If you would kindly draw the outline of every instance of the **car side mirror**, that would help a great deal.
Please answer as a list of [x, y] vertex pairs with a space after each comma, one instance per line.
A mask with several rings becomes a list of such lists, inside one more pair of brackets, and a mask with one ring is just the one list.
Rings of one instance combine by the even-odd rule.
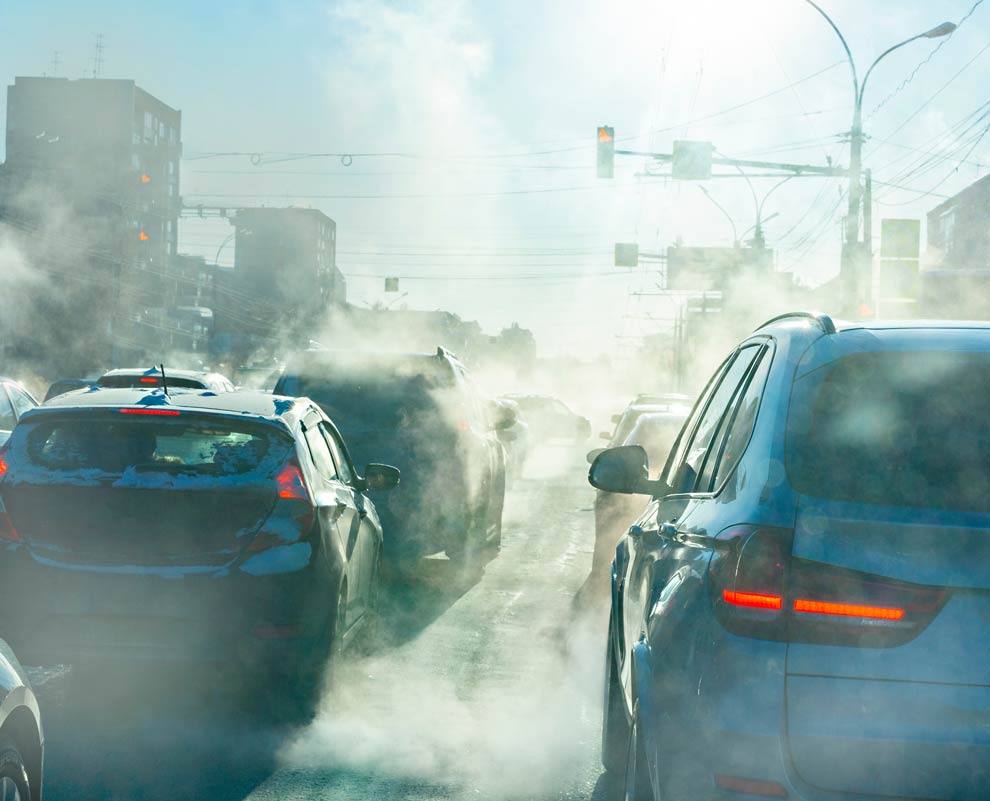
[[495, 401], [490, 402], [490, 409], [492, 424], [492, 429], [496, 431], [504, 431], [513, 427], [517, 423], [518, 417], [516, 410], [511, 404]]
[[666, 486], [660, 481], [650, 481], [649, 476], [649, 461], [647, 453], [641, 445], [630, 445], [604, 449], [595, 458], [589, 471], [589, 483], [596, 488], [607, 492], [627, 494], [640, 494], [657, 496], [661, 494]]
[[400, 482], [400, 472], [398, 468], [388, 465], [376, 463], [371, 463], [366, 466], [364, 476], [362, 480], [363, 489], [382, 491], [389, 490], [397, 486]]
[[589, 451], [586, 456], [587, 462], [590, 464], [594, 463], [595, 459], [606, 449], [604, 448], [597, 448]]

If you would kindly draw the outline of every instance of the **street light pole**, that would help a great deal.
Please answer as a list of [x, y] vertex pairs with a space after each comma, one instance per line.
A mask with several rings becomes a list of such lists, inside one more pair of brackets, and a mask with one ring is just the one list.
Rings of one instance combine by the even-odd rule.
[[859, 243], [859, 220], [862, 202], [862, 148], [864, 139], [862, 123], [862, 104], [866, 85], [870, 75], [879, 62], [897, 49], [922, 38], [938, 38], [951, 34], [957, 26], [950, 22], [945, 22], [925, 32], [909, 38], [887, 49], [876, 58], [867, 71], [860, 86], [853, 57], [847, 43], [838, 27], [823, 9], [813, 0], [804, 0], [823, 17], [838, 37], [846, 54], [852, 76], [854, 96], [854, 110], [850, 138], [848, 209], [842, 251], [840, 274], [841, 305], [844, 313], [858, 316], [860, 298], [859, 283], [860, 263], [865, 252], [869, 252], [871, 243]]

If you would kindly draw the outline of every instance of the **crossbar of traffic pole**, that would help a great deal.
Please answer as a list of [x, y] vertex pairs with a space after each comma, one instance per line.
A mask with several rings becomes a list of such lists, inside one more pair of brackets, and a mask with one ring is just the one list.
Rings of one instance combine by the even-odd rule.
[[[819, 175], [831, 177], [843, 177], [848, 175], [848, 170], [840, 167], [825, 167], [813, 165], [806, 165], [713, 157], [710, 163], [729, 166], [781, 170], [800, 175]], [[673, 154], [615, 149], [615, 155], [629, 155], [650, 158], [657, 161], [668, 162], [673, 161]]]

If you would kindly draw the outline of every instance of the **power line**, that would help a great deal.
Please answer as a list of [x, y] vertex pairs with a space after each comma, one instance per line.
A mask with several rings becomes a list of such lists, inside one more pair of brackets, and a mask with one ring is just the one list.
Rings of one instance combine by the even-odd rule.
[[977, 0], [974, 4], [956, 25], [956, 29], [947, 37], [942, 39], [930, 52], [895, 89], [880, 101], [867, 115], [867, 121], [871, 118], [892, 99], [911, 83], [917, 74], [955, 35], [958, 30], [983, 2], [985, 0]]

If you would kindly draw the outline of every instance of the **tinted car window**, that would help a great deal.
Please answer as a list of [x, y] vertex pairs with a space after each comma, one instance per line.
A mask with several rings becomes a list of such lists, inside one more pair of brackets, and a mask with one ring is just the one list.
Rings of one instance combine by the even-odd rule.
[[214, 477], [272, 476], [285, 460], [291, 447], [286, 439], [270, 435], [265, 427], [245, 426], [205, 420], [189, 422], [154, 419], [140, 420], [97, 420], [78, 418], [32, 424], [27, 437], [26, 451], [29, 462], [48, 471], [89, 471], [117, 475], [127, 473], [149, 474], [156, 472], [205, 478]]
[[880, 352], [848, 355], [796, 381], [789, 411], [786, 470], [796, 490], [819, 497], [874, 504], [990, 513], [990, 416], [982, 410], [990, 393], [990, 353]]
[[725, 424], [728, 435], [717, 439], [719, 445], [717, 453], [713, 450], [707, 461], [701, 483], [712, 491], [721, 484], [737, 463], [748, 445], [753, 431], [760, 402], [772, 360], [772, 353], [768, 350], [760, 358], [748, 381], [745, 391], [738, 397], [733, 409], [731, 417]]
[[322, 479], [327, 482], [337, 480], [337, 472], [327, 443], [320, 431], [319, 427], [314, 426], [305, 430], [305, 437], [314, 463]]
[[0, 385], [0, 430], [11, 430], [14, 426], [16, 421], [12, 405], [6, 391], [6, 385]]
[[16, 387], [7, 385], [13, 404], [14, 408], [18, 418], [30, 409], [34, 408], [37, 405], [31, 397], [21, 390]]
[[679, 468], [673, 485], [675, 492], [687, 492], [693, 489], [719, 424], [746, 373], [759, 351], [760, 346], [754, 345], [741, 349], [724, 374], [699, 422], [697, 427], [684, 451], [683, 461]]
[[320, 429], [326, 441], [331, 453], [333, 461], [336, 467], [337, 474], [341, 480], [348, 484], [352, 484], [354, 477], [343, 448], [342, 444], [338, 442], [333, 431], [328, 428], [325, 424], [321, 424]]

